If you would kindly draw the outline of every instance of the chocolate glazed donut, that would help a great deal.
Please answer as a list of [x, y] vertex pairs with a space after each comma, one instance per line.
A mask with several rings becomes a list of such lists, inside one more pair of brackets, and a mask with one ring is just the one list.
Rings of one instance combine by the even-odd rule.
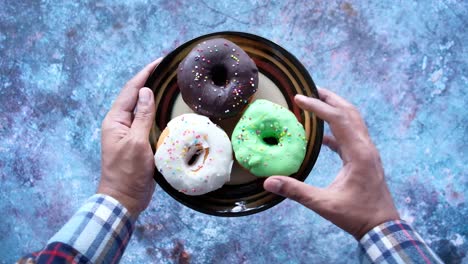
[[179, 65], [179, 70], [177, 76], [178, 85], [185, 103], [195, 112], [206, 116], [222, 119], [235, 116], [245, 108], [256, 91], [258, 84], [258, 70], [252, 59], [239, 47], [235, 44], [225, 39], [218, 38], [208, 40], [198, 44], [184, 59]]

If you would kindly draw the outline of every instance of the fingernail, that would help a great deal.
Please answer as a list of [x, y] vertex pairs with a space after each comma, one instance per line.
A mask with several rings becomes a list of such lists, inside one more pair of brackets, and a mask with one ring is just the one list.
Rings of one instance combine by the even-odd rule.
[[141, 88], [139, 92], [139, 103], [144, 104], [148, 104], [151, 98], [152, 94], [150, 90], [146, 88]]
[[283, 184], [283, 182], [277, 179], [268, 179], [267, 182], [266, 186], [268, 191], [275, 193], [278, 193], [280, 190]]
[[303, 95], [299, 94], [296, 94], [295, 97], [297, 100], [305, 100], [307, 97]]
[[156, 59], [153, 61], [158, 63], [162, 61], [163, 57], [160, 57]]

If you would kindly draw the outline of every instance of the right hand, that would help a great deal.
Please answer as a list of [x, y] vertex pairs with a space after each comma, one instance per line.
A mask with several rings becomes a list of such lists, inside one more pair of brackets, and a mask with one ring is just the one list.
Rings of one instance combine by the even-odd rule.
[[294, 200], [313, 210], [359, 240], [369, 231], [378, 225], [388, 221], [400, 219], [385, 181], [384, 173], [379, 154], [368, 133], [367, 128], [356, 107], [332, 92], [325, 89], [319, 89], [319, 95], [321, 100], [300, 95], [296, 95], [295, 102], [300, 108], [314, 113], [329, 124], [333, 135], [324, 135], [323, 143], [339, 154], [343, 162], [343, 166], [333, 182], [327, 188], [319, 188], [308, 185], [293, 178], [282, 176], [269, 177], [264, 183], [264, 188], [269, 191]]

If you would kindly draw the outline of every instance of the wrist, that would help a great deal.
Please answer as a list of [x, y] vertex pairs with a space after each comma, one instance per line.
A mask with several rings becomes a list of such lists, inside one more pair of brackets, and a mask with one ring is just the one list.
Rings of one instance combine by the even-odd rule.
[[102, 194], [107, 195], [113, 198], [119, 202], [122, 206], [126, 208], [132, 218], [135, 220], [137, 219], [142, 210], [139, 207], [139, 202], [134, 198], [126, 194], [112, 188], [109, 188], [105, 186], [99, 186], [97, 192], [98, 194]]
[[373, 222], [363, 226], [356, 234], [353, 234], [354, 238], [358, 241], [359, 241], [368, 233], [375, 228], [385, 223], [393, 221], [400, 221], [401, 219], [398, 214], [395, 216], [390, 216], [386, 218], [382, 218], [381, 220], [374, 220]]

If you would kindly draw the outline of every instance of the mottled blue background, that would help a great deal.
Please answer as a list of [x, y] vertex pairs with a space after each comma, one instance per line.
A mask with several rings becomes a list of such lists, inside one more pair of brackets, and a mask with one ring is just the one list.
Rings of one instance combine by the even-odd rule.
[[[0, 263], [10, 263], [26, 252], [39, 249], [66, 221], [87, 197], [94, 193], [100, 173], [100, 124], [121, 86], [145, 64], [192, 38], [207, 33], [226, 30], [245, 31], [269, 38], [287, 49], [302, 61], [318, 85], [328, 87], [350, 100], [360, 108], [381, 153], [389, 185], [402, 217], [413, 224], [439, 255], [449, 263], [468, 263], [468, 211], [467, 207], [468, 185], [468, 116], [468, 60], [467, 47], [468, 5], [466, 1], [376, 1], [371, 5], [364, 0], [352, 2], [336, 1], [234, 1], [137, 1], [10, 1], [0, 0], [0, 212]], [[149, 208], [140, 218], [122, 262], [199, 263], [356, 263], [356, 240], [314, 213], [291, 201], [286, 201], [265, 212], [243, 218], [220, 218], [204, 215], [182, 206], [158, 188]], [[307, 183], [324, 187], [332, 181], [341, 164], [337, 156], [325, 147]]]

